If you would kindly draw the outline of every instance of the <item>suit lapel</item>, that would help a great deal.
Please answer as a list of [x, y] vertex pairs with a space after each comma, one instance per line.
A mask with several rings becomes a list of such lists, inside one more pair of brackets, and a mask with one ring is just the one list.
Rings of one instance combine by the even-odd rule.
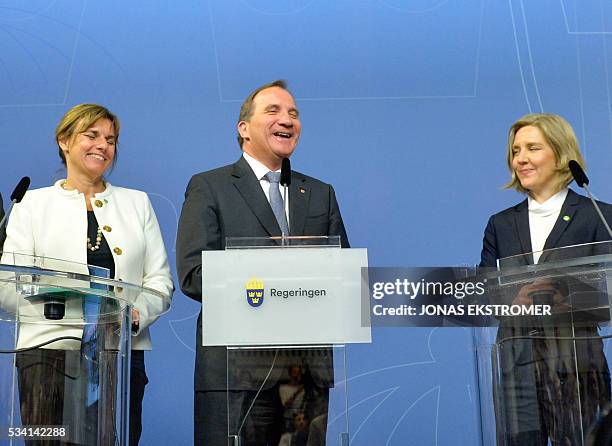
[[234, 186], [236, 187], [250, 209], [266, 231], [271, 236], [280, 236], [281, 232], [280, 228], [269, 203], [265, 195], [257, 178], [245, 159], [242, 156], [239, 161], [235, 163], [232, 173]]
[[310, 196], [310, 188], [307, 187], [307, 183], [304, 177], [299, 174], [294, 172], [292, 176], [292, 181], [289, 190], [289, 222], [291, 235], [304, 235], [305, 224], [308, 212], [308, 208]]
[[[557, 246], [560, 246], [559, 241], [567, 229], [575, 219], [574, 217], [579, 207], [579, 196], [570, 189], [561, 209], [559, 215], [551, 232], [547, 238], [544, 246], [544, 250], [551, 249]], [[539, 262], [545, 261], [548, 256], [545, 252]]]
[[[529, 223], [529, 218], [527, 200], [524, 200], [515, 207], [516, 211], [514, 215], [515, 222], [515, 226], [517, 233], [517, 237], [520, 243], [522, 253], [531, 253], [532, 250]], [[529, 263], [533, 263], [533, 256], [530, 254], [526, 259]]]

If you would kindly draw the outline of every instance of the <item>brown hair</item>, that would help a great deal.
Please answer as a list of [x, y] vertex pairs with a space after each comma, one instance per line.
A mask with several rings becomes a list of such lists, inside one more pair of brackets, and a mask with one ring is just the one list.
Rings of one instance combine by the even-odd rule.
[[[120, 122], [117, 116], [104, 107], [96, 104], [79, 104], [67, 111], [60, 121], [55, 131], [56, 140], [59, 150], [59, 155], [64, 165], [66, 165], [65, 155], [60, 145], [60, 141], [68, 141], [69, 146], [73, 142], [77, 135], [85, 131], [96, 122], [101, 119], [107, 119], [111, 121], [115, 132], [115, 145], [117, 144], [120, 130]], [[116, 160], [116, 154], [113, 163], [114, 164]]]

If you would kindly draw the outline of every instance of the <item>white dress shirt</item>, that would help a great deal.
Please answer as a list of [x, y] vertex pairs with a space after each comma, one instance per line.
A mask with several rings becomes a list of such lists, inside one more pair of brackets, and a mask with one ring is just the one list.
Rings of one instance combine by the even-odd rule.
[[[269, 194], [270, 183], [265, 177], [270, 170], [270, 169], [258, 160], [251, 156], [245, 152], [243, 152], [243, 156], [255, 174], [269, 203], [270, 201], [270, 192]], [[283, 193], [282, 186], [281, 189], [281, 194], [284, 200], [284, 206], [288, 224], [290, 224], [289, 219], [289, 204], [289, 194], [287, 190], [286, 198]], [[276, 172], [280, 172], [279, 168]]]
[[565, 188], [551, 197], [543, 203], [539, 203], [528, 195], [529, 225], [532, 249], [534, 258], [534, 263], [538, 263], [540, 257], [546, 241], [552, 230], [559, 216], [562, 207], [569, 190]]

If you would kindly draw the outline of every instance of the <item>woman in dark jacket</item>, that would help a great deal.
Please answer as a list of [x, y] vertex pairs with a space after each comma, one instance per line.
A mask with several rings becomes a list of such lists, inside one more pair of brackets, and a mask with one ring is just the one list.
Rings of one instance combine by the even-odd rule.
[[[496, 409], [499, 443], [507, 445], [547, 445], [549, 439], [552, 445], [582, 444], [588, 428], [601, 408], [610, 401], [610, 374], [595, 321], [583, 324], [577, 331], [558, 326], [550, 327], [514, 326], [512, 321], [502, 321], [496, 341], [499, 352], [500, 370], [496, 371], [500, 383]], [[573, 179], [567, 163], [572, 159], [585, 166], [573, 129], [562, 117], [551, 114], [532, 114], [523, 117], [513, 124], [509, 131], [507, 161], [512, 180], [505, 186], [526, 194], [527, 198], [517, 205], [492, 216], [486, 226], [481, 257], [481, 266], [497, 267], [499, 259], [515, 256], [514, 265], [540, 263], [552, 260], [551, 253], [543, 250], [601, 241], [610, 239], [591, 202], [567, 188]], [[517, 297], [518, 303], [528, 303], [531, 290], [539, 287], [532, 284], [519, 291]], [[612, 222], [612, 206], [600, 203], [608, 222]], [[570, 336], [590, 338], [575, 341], [557, 338]], [[563, 298], [564, 291], [559, 288], [553, 291]]]

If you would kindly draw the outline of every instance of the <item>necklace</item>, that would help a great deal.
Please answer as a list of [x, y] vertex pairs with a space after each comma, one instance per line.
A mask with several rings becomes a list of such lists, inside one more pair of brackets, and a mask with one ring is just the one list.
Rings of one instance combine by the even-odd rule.
[[92, 245], [89, 237], [87, 237], [87, 249], [88, 249], [93, 252], [98, 250], [100, 248], [102, 240], [102, 230], [98, 225], [96, 237], [96, 241], [95, 245]]
[[[68, 180], [66, 179], [60, 183], [60, 187], [65, 190], [69, 190], [67, 184]], [[102, 181], [103, 191], [106, 187], [106, 185], [105, 181]]]
[[[92, 246], [90, 237], [87, 237], [87, 249], [93, 252], [97, 251], [100, 248], [102, 240], [102, 230], [100, 226], [98, 226], [96, 236], [96, 242], [94, 246], [93, 244]], [[67, 187], [67, 180], [64, 180], [60, 185], [64, 190], [68, 190]]]

